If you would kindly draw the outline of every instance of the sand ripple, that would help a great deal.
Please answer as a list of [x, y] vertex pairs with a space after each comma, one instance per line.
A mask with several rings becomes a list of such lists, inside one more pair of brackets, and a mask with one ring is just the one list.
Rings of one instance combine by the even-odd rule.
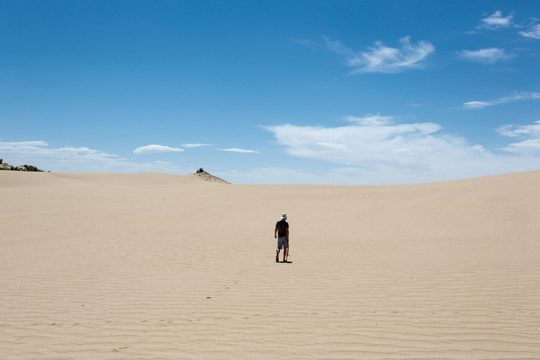
[[[91, 183], [56, 187], [29, 187], [2, 189], [2, 195], [14, 205], [1, 205], [0, 221], [12, 224], [0, 242], [0, 359], [366, 359], [540, 359], [540, 292], [537, 233], [538, 226], [525, 215], [505, 222], [517, 210], [504, 206], [464, 227], [468, 216], [455, 213], [451, 221], [462, 226], [435, 233], [432, 224], [447, 224], [449, 209], [444, 210], [444, 220], [426, 209], [427, 203], [458, 202], [459, 208], [475, 214], [486, 202], [456, 198], [456, 190], [450, 184], [425, 197], [430, 188], [404, 187], [386, 192], [380, 188], [312, 187], [288, 190], [284, 187], [205, 185], [195, 184], [126, 187]], [[282, 210], [273, 198], [285, 191], [288, 195], [291, 230], [295, 230], [290, 264], [275, 264], [273, 254], [272, 222]], [[379, 206], [390, 197], [401, 197], [401, 208], [385, 211], [394, 220], [384, 229], [380, 213], [369, 216], [367, 210]], [[518, 210], [526, 215], [538, 209], [538, 198], [520, 200], [519, 194], [513, 194]], [[510, 199], [502, 186], [487, 182], [482, 196]], [[403, 225], [413, 218], [422, 215], [429, 231]], [[317, 209], [333, 208], [331, 225]], [[314, 207], [315, 199], [324, 199], [324, 207]], [[22, 202], [27, 195], [35, 201]]]

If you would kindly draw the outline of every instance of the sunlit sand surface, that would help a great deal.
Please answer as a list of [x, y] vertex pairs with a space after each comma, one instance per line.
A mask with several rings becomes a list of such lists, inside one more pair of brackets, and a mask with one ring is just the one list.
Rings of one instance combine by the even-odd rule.
[[[231, 185], [202, 182], [198, 177], [157, 174], [118, 175], [0, 172], [0, 359], [464, 359], [540, 359], [540, 171], [430, 184], [398, 186], [333, 186]], [[275, 263], [274, 225], [282, 211], [288, 213], [291, 239], [290, 264]]]

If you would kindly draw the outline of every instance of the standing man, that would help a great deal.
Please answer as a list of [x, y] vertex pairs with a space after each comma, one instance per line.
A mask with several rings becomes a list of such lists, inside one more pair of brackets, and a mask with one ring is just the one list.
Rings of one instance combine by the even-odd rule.
[[287, 262], [287, 258], [289, 245], [289, 225], [286, 220], [288, 215], [284, 212], [281, 216], [281, 220], [276, 223], [274, 235], [277, 239], [276, 262], [279, 262], [279, 254], [282, 247], [284, 251], [283, 254], [283, 262]]

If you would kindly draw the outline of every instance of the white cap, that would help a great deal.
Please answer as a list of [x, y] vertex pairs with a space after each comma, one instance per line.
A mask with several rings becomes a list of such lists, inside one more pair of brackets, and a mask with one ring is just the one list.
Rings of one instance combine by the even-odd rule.
[[284, 212], [281, 216], [281, 219], [286, 219], [287, 218], [287, 214], [285, 213]]

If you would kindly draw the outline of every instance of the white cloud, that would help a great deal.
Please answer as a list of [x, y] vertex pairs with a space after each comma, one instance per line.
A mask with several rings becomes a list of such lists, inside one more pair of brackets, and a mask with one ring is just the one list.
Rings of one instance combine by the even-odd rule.
[[189, 148], [203, 147], [212, 146], [211, 144], [204, 144], [197, 143], [193, 144], [183, 144], [182, 147]]
[[147, 146], [142, 146], [137, 148], [132, 152], [135, 154], [154, 154], [158, 153], [175, 152], [182, 152], [185, 150], [178, 148], [173, 148], [168, 146], [158, 145], [145, 145]]
[[324, 127], [285, 125], [268, 128], [273, 133], [279, 143], [286, 147], [286, 152], [294, 156], [322, 160], [346, 165], [369, 166], [375, 166], [379, 164], [409, 164], [410, 166], [429, 167], [431, 162], [426, 159], [426, 154], [435, 162], [440, 153], [446, 148], [463, 148], [464, 139], [435, 135], [441, 129], [439, 125], [432, 123], [389, 124], [374, 123], [362, 123], [355, 125], [330, 128]]
[[514, 125], [510, 124], [501, 126], [496, 130], [502, 135], [508, 137], [531, 137], [540, 138], [540, 121], [536, 121], [533, 125]]
[[532, 26], [529, 31], [520, 31], [519, 33], [523, 36], [529, 38], [536, 39], [540, 39], [540, 24], [539, 24]]
[[471, 102], [467, 102], [463, 103], [463, 107], [467, 109], [481, 109], [490, 106], [495, 105], [495, 103], [482, 101], [469, 101]]
[[479, 27], [493, 30], [501, 28], [506, 28], [511, 26], [513, 17], [512, 15], [508, 15], [508, 16], [504, 18], [501, 11], [496, 11], [491, 15], [487, 16], [481, 19], [481, 24]]
[[[531, 139], [527, 140], [524, 140], [520, 142], [510, 144], [507, 146], [502, 148], [502, 150], [518, 154], [540, 154], [540, 139]], [[536, 160], [540, 162], [540, 159]]]
[[381, 125], [386, 124], [390, 122], [395, 118], [391, 116], [383, 116], [379, 114], [376, 115], [367, 115], [362, 117], [348, 116], [345, 118], [347, 121], [362, 125]]
[[0, 150], [6, 152], [19, 152], [23, 153], [27, 152], [31, 152], [36, 149], [42, 149], [48, 146], [47, 142], [41, 141], [33, 141], [11, 142], [4, 142], [0, 141]]
[[110, 154], [84, 147], [73, 147], [69, 146], [58, 148], [51, 148], [47, 142], [43, 141], [24, 141], [20, 142], [0, 142], [0, 151], [7, 154], [28, 155], [31, 157], [53, 157], [61, 161], [68, 161], [74, 159], [84, 159], [92, 161], [101, 161], [105, 162], [122, 160], [116, 155]]
[[411, 44], [409, 36], [400, 39], [401, 48], [394, 48], [385, 46], [382, 41], [377, 41], [374, 46], [363, 52], [355, 52], [348, 48], [339, 41], [334, 41], [324, 37], [329, 49], [346, 58], [348, 66], [353, 68], [352, 74], [373, 73], [397, 73], [412, 69], [423, 67], [426, 58], [435, 51], [434, 45], [427, 41], [420, 41], [415, 44]]
[[298, 44], [311, 49], [315, 49], [319, 47], [319, 43], [315, 41], [307, 39], [290, 39], [290, 41]]
[[463, 103], [463, 108], [468, 109], [482, 109], [486, 107], [507, 103], [516, 101], [527, 100], [536, 100], [540, 99], [540, 92], [522, 92], [515, 95], [504, 97], [497, 99], [489, 101], [471, 101]]
[[505, 125], [498, 128], [497, 131], [503, 136], [522, 139], [522, 141], [512, 143], [507, 146], [502, 148], [502, 150], [519, 154], [540, 154], [540, 121], [536, 121], [533, 125]]
[[68, 146], [56, 148], [50, 146], [46, 141], [34, 141], [6, 142], [0, 141], [0, 151], [3, 155], [6, 162], [12, 164], [28, 164], [37, 166], [43, 170], [52, 171], [70, 171], [123, 172], [158, 171], [174, 172], [180, 170], [174, 166], [157, 163], [150, 163], [132, 162], [120, 156], [85, 147], [76, 147]]
[[229, 152], [244, 153], [259, 153], [258, 151], [245, 149], [235, 148], [227, 148], [225, 149], [216, 149], [219, 151]]
[[[323, 176], [333, 183], [382, 184], [414, 183], [446, 180], [536, 169], [540, 168], [540, 158], [529, 151], [528, 156], [522, 157], [515, 156], [517, 146], [505, 147], [502, 154], [494, 154], [479, 144], [470, 144], [465, 138], [444, 134], [440, 125], [431, 122], [398, 124], [390, 123], [359, 123], [353, 125], [337, 127], [283, 125], [266, 128], [273, 133], [279, 145], [284, 146], [286, 153], [295, 157], [319, 160], [328, 164], [340, 164], [338, 168], [332, 169]], [[520, 143], [520, 147], [534, 148], [540, 141], [529, 141]], [[311, 177], [315, 182], [317, 177]]]
[[465, 50], [458, 52], [460, 57], [466, 60], [487, 64], [492, 64], [502, 60], [512, 59], [515, 56], [507, 54], [504, 49], [494, 48], [486, 48], [488, 49], [472, 50]]

